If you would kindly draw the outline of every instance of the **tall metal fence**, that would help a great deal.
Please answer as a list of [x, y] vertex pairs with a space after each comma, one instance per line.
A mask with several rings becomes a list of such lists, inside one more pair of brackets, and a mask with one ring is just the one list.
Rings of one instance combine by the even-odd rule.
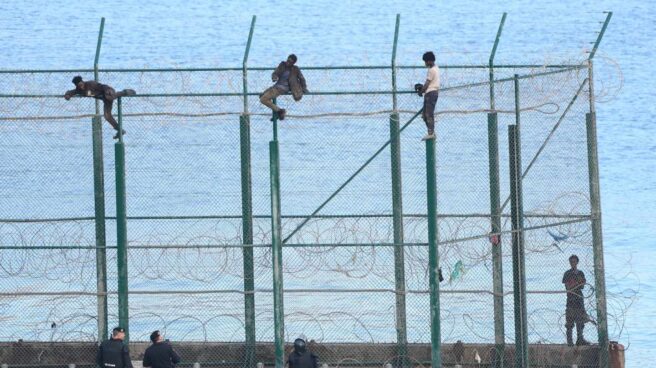
[[[507, 366], [545, 363], [528, 353], [528, 344], [562, 344], [565, 338], [565, 290], [561, 280], [571, 254], [577, 254], [587, 279], [583, 297], [592, 322], [585, 329], [586, 338], [600, 344], [600, 365], [606, 359], [608, 346], [597, 169], [592, 60], [572, 65], [492, 65], [440, 65], [442, 84], [436, 111], [437, 139], [423, 143], [422, 100], [411, 87], [426, 78], [424, 66], [302, 67], [310, 91], [299, 103], [284, 95], [277, 102], [288, 109], [288, 117], [280, 122], [257, 98], [270, 84], [271, 67], [246, 67], [247, 52], [243, 68], [119, 70], [96, 69], [97, 79], [118, 89], [133, 88], [138, 95], [119, 99], [113, 109], [126, 134], [111, 148], [111, 132], [90, 98], [62, 99], [76, 73], [93, 80], [94, 70], [36, 71], [2, 71], [0, 98], [0, 128], [4, 142], [0, 147], [0, 312], [0, 341], [94, 342], [108, 337], [108, 328], [119, 324], [128, 329], [130, 341], [146, 341], [151, 330], [159, 329], [176, 342], [234, 343], [242, 348], [238, 361], [225, 363], [226, 351], [209, 349], [201, 364], [255, 366], [257, 349], [263, 342], [275, 346], [275, 366], [282, 366], [285, 344], [302, 335], [317, 344], [379, 344], [381, 354], [368, 360], [322, 352], [321, 361], [330, 364], [381, 365], [453, 364], [456, 358], [439, 354], [441, 343], [494, 344], [493, 353], [481, 352], [484, 362]], [[433, 353], [430, 362], [413, 354], [412, 344], [431, 344]], [[505, 344], [515, 346], [514, 362], [504, 358]], [[392, 356], [382, 350], [391, 343], [395, 348]], [[445, 280], [438, 283], [438, 265]]]

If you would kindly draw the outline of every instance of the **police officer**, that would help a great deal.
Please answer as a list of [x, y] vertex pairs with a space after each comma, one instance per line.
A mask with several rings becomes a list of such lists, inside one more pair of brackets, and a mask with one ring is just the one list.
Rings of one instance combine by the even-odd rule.
[[293, 352], [289, 355], [288, 362], [289, 368], [318, 368], [318, 357], [311, 352], [307, 351], [306, 346], [306, 341], [302, 338], [297, 338], [294, 342], [294, 348]]
[[99, 346], [97, 354], [97, 363], [100, 368], [133, 368], [129, 354], [128, 346], [124, 344], [125, 330], [121, 327], [117, 327], [113, 329], [111, 338], [105, 341]]
[[175, 364], [179, 363], [181, 359], [168, 342], [164, 340], [158, 329], [150, 334], [150, 339], [153, 344], [146, 349], [143, 360], [143, 367], [160, 368], [173, 368]]

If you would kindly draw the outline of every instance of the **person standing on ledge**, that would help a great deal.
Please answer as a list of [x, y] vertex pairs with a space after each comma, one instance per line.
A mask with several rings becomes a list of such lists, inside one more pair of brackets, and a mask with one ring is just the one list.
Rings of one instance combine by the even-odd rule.
[[105, 341], [98, 347], [96, 363], [101, 368], [133, 368], [129, 354], [128, 346], [124, 344], [125, 330], [120, 327], [115, 327], [112, 332], [112, 337], [108, 340]]
[[434, 117], [434, 113], [440, 86], [440, 78], [439, 69], [435, 62], [436, 58], [433, 52], [429, 51], [424, 53], [422, 58], [428, 70], [426, 80], [423, 85], [419, 83], [415, 85], [415, 89], [419, 95], [424, 97], [422, 118], [426, 124], [428, 130], [427, 135], [423, 137], [423, 141], [431, 139], [435, 139], [434, 128], [435, 124]]
[[566, 312], [566, 336], [568, 345], [573, 347], [573, 327], [576, 325], [577, 336], [576, 345], [589, 345], [590, 343], [584, 339], [583, 332], [585, 323], [590, 320], [585, 310], [583, 294], [582, 290], [587, 282], [583, 271], [577, 269], [579, 259], [577, 255], [570, 255], [569, 260], [571, 268], [564, 273], [562, 281], [566, 288], [567, 293]]
[[[113, 138], [118, 140], [119, 136], [118, 130], [119, 128], [118, 124], [112, 115], [113, 101], [120, 97], [135, 95], [135, 91], [131, 89], [126, 89], [117, 93], [111, 86], [92, 81], [83, 81], [82, 76], [75, 76], [72, 81], [76, 88], [72, 90], [67, 91], [64, 96], [65, 100], [70, 100], [71, 97], [76, 95], [90, 97], [103, 101], [104, 107], [104, 117], [109, 124], [118, 132]], [[126, 133], [124, 129], [122, 134]]]
[[279, 107], [272, 101], [280, 95], [287, 94], [290, 90], [295, 101], [300, 101], [304, 93], [308, 93], [306, 81], [300, 69], [295, 64], [297, 60], [296, 54], [290, 54], [286, 61], [281, 62], [272, 74], [272, 81], [276, 83], [271, 87], [265, 90], [260, 96], [260, 102], [271, 109], [278, 116], [280, 120], [285, 120], [286, 110]]

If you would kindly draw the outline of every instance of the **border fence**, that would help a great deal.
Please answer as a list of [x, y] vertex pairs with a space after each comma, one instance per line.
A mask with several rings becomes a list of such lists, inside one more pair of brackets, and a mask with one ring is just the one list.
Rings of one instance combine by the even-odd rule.
[[[494, 65], [494, 57], [506, 16], [502, 20], [487, 65], [440, 65], [442, 84], [436, 112], [436, 141], [419, 142], [426, 128], [420, 118], [422, 102], [409, 87], [424, 79], [425, 67], [396, 65], [396, 36], [390, 66], [301, 67], [311, 90], [299, 103], [284, 95], [277, 101], [290, 108], [283, 122], [258, 102], [258, 96], [268, 85], [273, 67], [248, 67], [248, 55], [256, 19], [252, 23], [241, 68], [139, 69], [99, 69], [98, 62], [104, 25], [102, 21], [93, 70], [0, 70], [0, 130], [5, 141], [0, 148], [0, 278], [1, 364], [30, 366], [51, 364], [27, 342], [89, 343], [81, 350], [92, 359], [96, 342], [108, 338], [108, 326], [122, 325], [130, 341], [146, 341], [151, 330], [160, 329], [174, 341], [198, 345], [205, 355], [192, 361], [205, 366], [256, 366], [262, 350], [272, 349], [267, 365], [284, 366], [287, 344], [302, 334], [328, 365], [450, 366], [462, 361], [456, 352], [445, 353], [442, 344], [489, 345], [492, 351], [475, 351], [486, 366], [546, 366], [552, 359], [530, 349], [535, 344], [562, 344], [565, 339], [565, 291], [561, 281], [570, 254], [577, 254], [587, 279], [583, 294], [590, 319], [584, 334], [598, 345], [598, 366], [608, 367], [608, 342], [592, 61], [612, 14], [608, 14], [587, 61], [558, 65]], [[74, 74], [91, 75], [119, 89], [134, 88], [138, 95], [119, 98], [113, 111], [125, 131], [108, 154], [98, 102], [79, 98], [66, 101], [61, 97]], [[94, 361], [77, 356], [69, 362], [92, 366]], [[416, 347], [431, 346], [428, 357]]]

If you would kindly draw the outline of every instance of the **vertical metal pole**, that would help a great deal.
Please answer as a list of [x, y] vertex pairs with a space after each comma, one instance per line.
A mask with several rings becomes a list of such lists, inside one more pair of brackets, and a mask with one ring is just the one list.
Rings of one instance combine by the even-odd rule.
[[440, 308], [439, 285], [439, 261], [438, 242], [437, 209], [436, 158], [435, 148], [436, 140], [426, 140], [426, 166], [427, 188], [427, 209], [428, 231], [429, 261], [429, 286], [431, 329], [431, 367], [442, 367], [441, 363]]
[[523, 220], [522, 179], [520, 127], [519, 82], [518, 75], [515, 75], [515, 106], [516, 124], [510, 125], [508, 134], [509, 138], [510, 182], [512, 232], [512, 239], [514, 302], [515, 328], [515, 366], [525, 368], [529, 367], [526, 309], [526, 292]]
[[120, 96], [118, 99], [118, 111], [119, 139], [115, 146], [116, 206], [117, 236], [117, 260], [118, 282], [118, 295], [119, 323], [125, 330], [125, 342], [129, 342], [129, 324], [128, 301], [128, 268], [127, 245], [127, 228], [126, 205], [125, 161], [125, 151], [122, 134], [122, 104]]
[[275, 354], [275, 368], [284, 368], [284, 322], [283, 289], [282, 250], [281, 223], [280, 184], [279, 148], [278, 141], [274, 140], [269, 143], [270, 155], [270, 171], [271, 193], [272, 231], [272, 254], [273, 276], [274, 316]]
[[494, 82], [494, 60], [496, 52], [498, 46], [507, 14], [504, 12], [501, 19], [493, 47], [490, 55], [489, 62], [489, 68], [490, 90], [490, 104], [492, 110], [496, 109], [495, 108]]
[[609, 343], [607, 319], [607, 311], [604, 258], [600, 192], [596, 121], [596, 115], [594, 103], [594, 94], [593, 69], [592, 60], [590, 60], [588, 69], [589, 75], [589, 93], [590, 113], [586, 114], [589, 181], [589, 186], [591, 209], [591, 220], [593, 243], [593, 253], [597, 318], [597, 323], [599, 350], [599, 367], [605, 368], [609, 367]]
[[[108, 311], [107, 292], [106, 235], [104, 179], [103, 145], [102, 138], [102, 123], [99, 114], [99, 103], [96, 99], [96, 115], [92, 120], [93, 169], [94, 171], [94, 198], [95, 220], [96, 256], [97, 306], [97, 318], [98, 340], [103, 341], [108, 338]], [[105, 18], [103, 17], [101, 20], [94, 63], [94, 79], [98, 81], [98, 64], [104, 29]]]
[[591, 51], [589, 57], [588, 61], [589, 60], [591, 61], [594, 57], [607, 28], [608, 25], [613, 14], [612, 12], [607, 12], [607, 15], [605, 20], [600, 31]]
[[254, 367], [256, 363], [255, 308], [254, 266], [253, 231], [252, 188], [251, 159], [250, 118], [248, 111], [248, 95], [247, 62], [257, 16], [253, 16], [243, 61], [243, 91], [244, 113], [240, 118], [240, 139], [242, 206], [242, 231], [244, 286], [244, 305], [245, 321], [244, 325], [245, 335], [245, 348], [244, 367]]
[[488, 116], [488, 137], [489, 171], [490, 195], [491, 231], [492, 235], [491, 239], [493, 268], [494, 318], [495, 342], [496, 359], [495, 360], [497, 368], [503, 367], [504, 359], [505, 341], [503, 287], [503, 257], [501, 235], [500, 183], [499, 174], [498, 131], [498, 126], [497, 113], [490, 113]]
[[395, 302], [397, 341], [397, 366], [406, 367], [408, 363], [407, 358], [407, 333], [406, 310], [406, 300], [405, 277], [403, 219], [402, 190], [401, 154], [400, 135], [400, 128], [397, 99], [396, 70], [396, 54], [400, 22], [400, 14], [397, 14], [396, 21], [391, 65], [392, 69], [393, 112], [390, 117], [390, 150], [391, 154], [392, 194], [393, 228], [394, 248], [396, 304]]
[[248, 115], [241, 115], [240, 120], [241, 171], [242, 207], [242, 232], [243, 254], [244, 280], [245, 336], [246, 341], [245, 362], [245, 367], [253, 367], [255, 364], [255, 331], [254, 264], [253, 231], [252, 188], [250, 132], [250, 120]]
[[[273, 140], [277, 142], [278, 140], [278, 113], [274, 112], [271, 120], [273, 123]], [[273, 104], [277, 104], [277, 100], [275, 98], [272, 100]]]
[[[504, 311], [503, 292], [503, 259], [501, 237], [501, 219], [500, 196], [498, 140], [498, 117], [496, 112], [488, 113], [488, 148], [489, 162], [490, 204], [492, 244], [494, 311], [495, 349], [496, 354], [495, 367], [500, 368], [504, 367], [505, 347]], [[495, 111], [494, 74], [494, 59], [507, 14], [504, 12], [501, 19], [493, 47], [490, 55], [489, 64], [490, 94], [490, 109]]]
[[396, 15], [395, 31], [393, 45], [392, 59], [391, 60], [392, 71], [393, 103], [393, 109], [395, 113], [398, 110], [397, 103], [397, 94], [396, 71], [396, 55], [398, 40], [399, 31], [400, 23], [400, 14]]
[[242, 65], [243, 79], [243, 91], [244, 113], [247, 114], [248, 112], [248, 92], [247, 85], [248, 87], [247, 76], [247, 63], [250, 49], [256, 20], [256, 16], [253, 15], [250, 27], [249, 34], [245, 51]]

